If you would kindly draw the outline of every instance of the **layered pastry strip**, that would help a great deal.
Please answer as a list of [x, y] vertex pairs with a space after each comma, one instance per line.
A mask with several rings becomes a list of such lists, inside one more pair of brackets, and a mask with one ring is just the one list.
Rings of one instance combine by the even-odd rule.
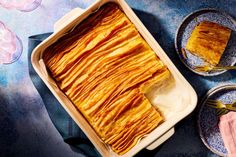
[[192, 53], [202, 58], [209, 63], [214, 66], [218, 64], [223, 53], [227, 45], [228, 41], [230, 37], [231, 31], [230, 29], [220, 25], [219, 24], [207, 21], [204, 21], [195, 27], [187, 43], [186, 48], [188, 50]]
[[45, 50], [43, 57], [45, 63], [51, 75], [55, 80], [59, 87], [68, 97], [88, 121], [103, 141], [109, 145], [117, 154], [124, 154], [134, 146], [140, 138], [149, 133], [159, 125], [164, 119], [156, 108], [152, 106], [144, 94], [156, 83], [164, 83], [170, 76], [170, 72], [162, 62], [155, 54], [138, 32], [135, 27], [115, 3], [109, 3], [102, 6], [99, 10], [88, 17], [72, 31], [61, 38]]

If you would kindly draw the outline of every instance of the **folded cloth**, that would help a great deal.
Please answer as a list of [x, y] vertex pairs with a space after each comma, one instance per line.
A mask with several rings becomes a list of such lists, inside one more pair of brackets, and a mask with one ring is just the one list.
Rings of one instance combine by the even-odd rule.
[[236, 112], [231, 111], [231, 112], [228, 113], [220, 117], [219, 126], [220, 132], [224, 142], [226, 148], [228, 152], [228, 157], [236, 157]]
[[40, 95], [44, 103], [45, 107], [52, 122], [58, 131], [61, 135], [65, 142], [71, 146], [72, 150], [78, 152], [78, 156], [92, 156], [90, 157], [97, 156], [95, 157], [100, 156], [96, 149], [95, 148], [86, 136], [78, 126], [72, 119], [60, 104], [36, 73], [33, 68], [31, 62], [31, 54], [34, 48], [50, 35], [52, 33], [47, 33], [45, 34], [37, 35], [29, 37], [28, 46], [28, 54], [29, 74], [31, 79], [33, 83]]

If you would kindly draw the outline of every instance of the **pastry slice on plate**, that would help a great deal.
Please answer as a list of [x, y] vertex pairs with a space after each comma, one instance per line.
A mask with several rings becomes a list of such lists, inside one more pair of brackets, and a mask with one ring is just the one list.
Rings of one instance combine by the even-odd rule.
[[214, 66], [218, 64], [224, 52], [230, 37], [231, 31], [229, 28], [223, 26], [216, 23], [207, 21], [204, 21], [195, 27], [187, 43], [186, 48], [189, 51], [193, 54], [203, 59], [207, 62]]

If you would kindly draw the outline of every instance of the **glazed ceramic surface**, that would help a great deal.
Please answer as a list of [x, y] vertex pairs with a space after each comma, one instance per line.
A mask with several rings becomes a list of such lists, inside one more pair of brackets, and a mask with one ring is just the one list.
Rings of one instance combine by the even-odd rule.
[[199, 113], [198, 118], [198, 124], [200, 135], [201, 138], [205, 145], [213, 152], [221, 156], [227, 156], [227, 151], [224, 145], [220, 132], [218, 124], [219, 122], [219, 118], [216, 113], [216, 109], [210, 107], [206, 105], [206, 103], [209, 99], [214, 100], [218, 100], [224, 103], [224, 104], [228, 104], [233, 103], [236, 99], [236, 84], [232, 84], [228, 85], [222, 85], [213, 89], [209, 91], [203, 100]]

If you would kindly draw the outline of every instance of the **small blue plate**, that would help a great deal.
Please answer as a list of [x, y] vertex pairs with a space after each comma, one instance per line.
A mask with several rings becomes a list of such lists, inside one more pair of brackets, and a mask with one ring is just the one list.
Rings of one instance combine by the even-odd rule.
[[197, 121], [200, 137], [203, 142], [206, 146], [208, 148], [214, 153], [221, 156], [227, 156], [227, 151], [224, 145], [223, 140], [220, 133], [218, 125], [219, 121], [219, 119], [216, 114], [216, 109], [207, 106], [206, 103], [208, 99], [219, 100], [224, 103], [231, 103], [235, 101], [236, 99], [236, 84], [229, 84], [225, 85], [222, 85], [214, 88], [209, 91], [203, 99], [199, 110], [198, 117], [198, 121]]
[[[236, 62], [236, 22], [231, 16], [224, 12], [214, 9], [209, 8], [205, 9], [202, 9], [194, 12], [188, 15], [183, 21], [180, 25], [176, 33], [175, 44], [175, 48], [181, 60], [184, 64], [186, 66], [192, 71], [200, 75], [205, 76], [213, 76], [221, 74], [227, 70], [218, 71], [204, 72], [200, 72], [193, 69], [197, 66], [203, 66], [207, 64], [204, 60], [192, 54], [187, 50], [186, 49], [186, 45], [189, 38], [193, 30], [200, 22], [205, 21], [209, 21], [217, 23], [226, 27], [230, 28], [232, 31], [229, 41], [223, 55], [222, 56], [219, 65], [224, 66], [231, 66], [235, 64]], [[182, 48], [185, 50], [186, 56], [186, 57], [183, 55]]]

